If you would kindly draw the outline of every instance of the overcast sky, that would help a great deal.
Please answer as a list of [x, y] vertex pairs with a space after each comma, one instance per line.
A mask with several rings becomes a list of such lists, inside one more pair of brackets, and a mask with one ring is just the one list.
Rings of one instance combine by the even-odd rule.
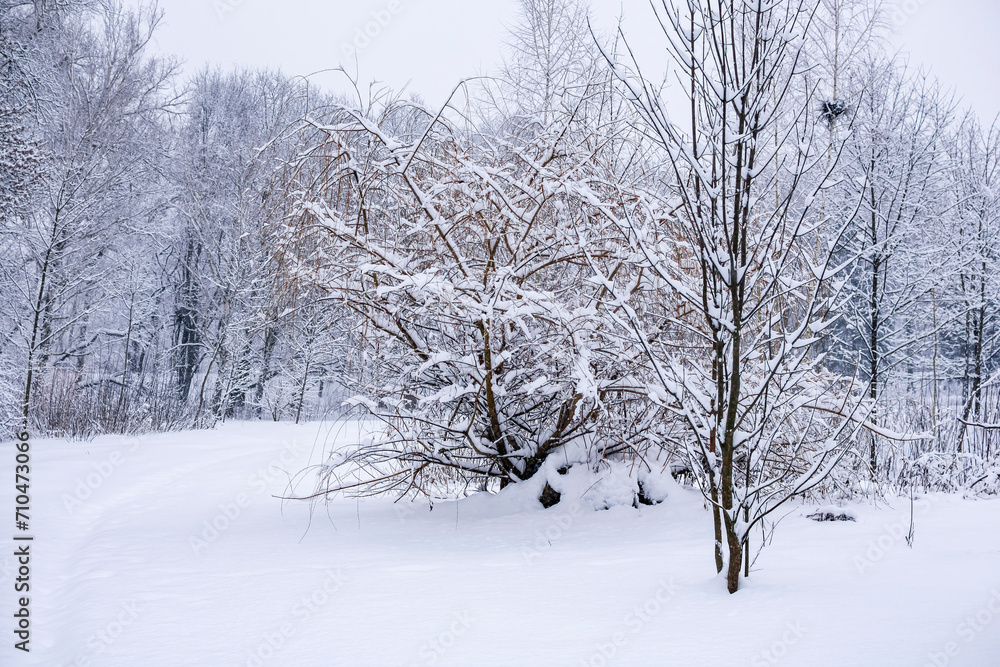
[[[205, 63], [274, 66], [292, 74], [305, 74], [354, 62], [356, 53], [360, 80], [378, 79], [398, 89], [409, 82], [409, 90], [421, 94], [429, 104], [439, 104], [459, 79], [489, 70], [498, 58], [501, 45], [516, 14], [517, 0], [216, 0], [158, 0], [167, 17], [158, 37], [159, 50], [183, 57], [189, 74]], [[925, 65], [989, 122], [1000, 110], [1000, 0], [900, 0], [900, 8], [893, 18], [898, 25], [897, 46], [910, 54], [911, 63]], [[625, 29], [632, 41], [644, 44], [643, 57], [658, 58], [648, 0], [593, 0], [594, 23], [611, 30], [619, 13], [625, 16]], [[334, 87], [332, 78], [322, 78], [323, 85]]]

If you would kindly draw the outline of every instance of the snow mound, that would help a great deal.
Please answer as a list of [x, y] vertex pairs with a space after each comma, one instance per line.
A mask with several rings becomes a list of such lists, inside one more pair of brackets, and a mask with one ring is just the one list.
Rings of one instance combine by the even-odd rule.
[[857, 522], [857, 515], [853, 510], [832, 506], [825, 506], [818, 508], [805, 517], [819, 522], [838, 521], [846, 521]]
[[639, 507], [643, 505], [657, 505], [665, 501], [679, 486], [668, 472], [651, 471], [643, 467], [619, 461], [601, 460], [595, 470], [583, 463], [558, 465], [551, 462], [546, 463], [540, 471], [530, 479], [509, 485], [496, 493], [481, 492], [458, 501], [463, 515], [484, 518], [490, 518], [536, 511], [548, 507], [571, 505], [590, 511], [606, 510], [615, 507]]
[[992, 496], [996, 496], [1000, 495], [1000, 464], [995, 464], [987, 470], [985, 474], [970, 485], [971, 490], [981, 495]]

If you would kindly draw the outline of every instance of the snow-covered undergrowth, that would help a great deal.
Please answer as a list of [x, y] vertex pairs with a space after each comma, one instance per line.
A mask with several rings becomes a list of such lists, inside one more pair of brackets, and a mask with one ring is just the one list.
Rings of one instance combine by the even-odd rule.
[[[30, 655], [16, 654], [9, 639], [0, 649], [0, 665], [218, 666], [556, 665], [757, 665], [846, 666], [996, 665], [1000, 639], [1000, 500], [931, 494], [914, 499], [915, 543], [908, 548], [909, 498], [841, 508], [856, 520], [817, 522], [806, 518], [817, 506], [791, 506], [740, 592], [730, 596], [711, 564], [711, 519], [698, 492], [661, 479], [662, 504], [595, 511], [597, 501], [631, 488], [626, 469], [611, 468], [597, 486], [566, 473], [559, 505], [545, 511], [537, 503], [537, 489], [509, 487], [496, 496], [480, 494], [455, 502], [396, 503], [381, 498], [335, 499], [327, 503], [282, 502], [289, 476], [322, 460], [334, 437], [346, 442], [356, 435], [347, 427], [334, 436], [328, 426], [238, 423], [216, 429], [132, 438], [102, 437], [90, 442], [34, 441], [34, 556], [32, 582], [33, 635]], [[12, 619], [13, 558], [8, 548], [0, 556], [1, 616]], [[0, 476], [12, 480], [13, 455], [0, 458]], [[11, 484], [1, 491], [9, 508]]]

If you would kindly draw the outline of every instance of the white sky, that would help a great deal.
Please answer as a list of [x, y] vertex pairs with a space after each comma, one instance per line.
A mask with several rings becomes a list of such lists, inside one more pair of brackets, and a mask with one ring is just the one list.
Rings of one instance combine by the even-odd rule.
[[[516, 14], [516, 0], [196, 0], [158, 0], [167, 17], [157, 37], [161, 52], [176, 54], [186, 61], [189, 74], [205, 63], [278, 67], [289, 74], [305, 74], [351, 62], [343, 56], [367, 26], [373, 34], [357, 53], [361, 82], [377, 79], [397, 89], [409, 82], [409, 91], [419, 93], [430, 105], [440, 104], [459, 79], [489, 70], [498, 58], [501, 45]], [[896, 44], [910, 55], [911, 63], [925, 65], [989, 123], [1000, 110], [1000, 0], [898, 0], [903, 9]], [[659, 57], [648, 0], [592, 0], [594, 24], [610, 30], [618, 13], [624, 14], [626, 32], [634, 43], [642, 44], [642, 55], [645, 61]], [[335, 88], [334, 77], [319, 78], [326, 87]]]

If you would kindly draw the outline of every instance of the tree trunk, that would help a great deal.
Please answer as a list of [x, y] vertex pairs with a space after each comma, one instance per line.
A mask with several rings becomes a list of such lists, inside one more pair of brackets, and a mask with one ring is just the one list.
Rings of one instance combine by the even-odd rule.
[[[870, 369], [869, 395], [873, 406], [871, 416], [871, 421], [877, 425], [877, 415], [874, 407], [878, 403], [880, 365], [879, 342], [880, 316], [879, 279], [883, 264], [881, 255], [877, 251], [872, 259], [871, 290], [869, 297], [869, 330]], [[878, 233], [876, 212], [876, 198], [874, 188], [870, 188], [870, 195], [871, 214], [870, 223], [870, 240], [874, 248], [878, 245]], [[877, 474], [877, 440], [874, 434], [871, 434], [869, 458], [871, 480], [875, 481]], [[874, 171], [874, 160], [872, 168]]]

